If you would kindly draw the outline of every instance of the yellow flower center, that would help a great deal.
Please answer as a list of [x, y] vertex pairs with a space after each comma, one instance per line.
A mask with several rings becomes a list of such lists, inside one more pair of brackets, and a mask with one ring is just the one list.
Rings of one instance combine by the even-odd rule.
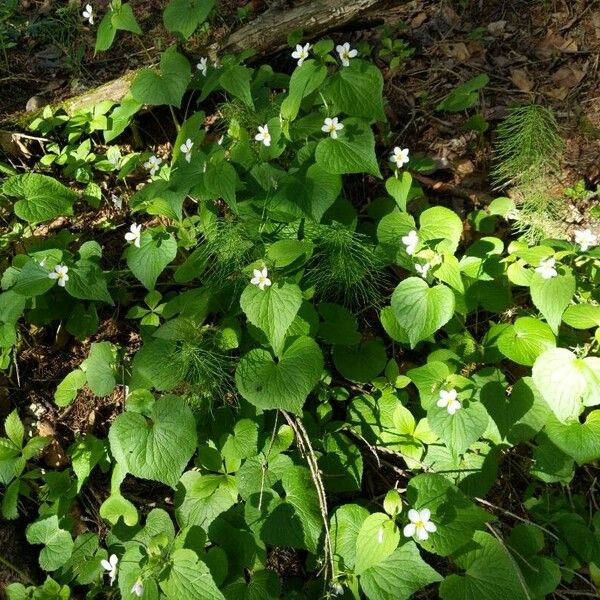
[[420, 529], [425, 527], [425, 523], [422, 521], [417, 521], [415, 524], [416, 528]]

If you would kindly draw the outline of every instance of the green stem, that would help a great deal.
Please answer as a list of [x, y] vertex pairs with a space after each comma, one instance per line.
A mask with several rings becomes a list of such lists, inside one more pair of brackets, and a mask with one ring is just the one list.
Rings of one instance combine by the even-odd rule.
[[24, 572], [9, 561], [0, 555], [0, 564], [2, 564], [11, 570], [18, 574], [21, 579], [28, 584], [32, 585], [36, 585], [34, 581], [28, 576]]

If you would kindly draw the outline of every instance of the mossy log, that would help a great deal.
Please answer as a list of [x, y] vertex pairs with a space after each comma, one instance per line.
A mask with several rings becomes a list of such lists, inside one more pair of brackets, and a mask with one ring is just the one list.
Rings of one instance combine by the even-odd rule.
[[[343, 28], [357, 21], [369, 21], [373, 16], [381, 21], [382, 10], [387, 6], [394, 6], [405, 3], [391, 0], [309, 0], [297, 6], [290, 7], [284, 2], [278, 2], [247, 24], [234, 31], [220, 41], [211, 44], [202, 52], [213, 59], [226, 53], [235, 53], [250, 48], [257, 50], [253, 60], [273, 54], [287, 47], [287, 36], [295, 30], [303, 30], [303, 39], [312, 40], [329, 32]], [[92, 106], [104, 100], [121, 101], [129, 91], [132, 82], [140, 69], [129, 71], [117, 78], [59, 103], [55, 107], [64, 109], [67, 114]], [[4, 121], [25, 128], [41, 111], [15, 114]], [[200, 56], [190, 55], [192, 61]]]

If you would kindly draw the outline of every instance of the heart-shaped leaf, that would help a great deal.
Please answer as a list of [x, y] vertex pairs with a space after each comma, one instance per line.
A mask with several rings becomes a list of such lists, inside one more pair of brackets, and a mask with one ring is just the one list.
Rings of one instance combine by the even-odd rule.
[[269, 352], [261, 349], [252, 350], [242, 358], [236, 371], [236, 382], [241, 395], [252, 404], [263, 409], [283, 409], [300, 415], [305, 400], [320, 378], [323, 368], [323, 358], [320, 348], [313, 339], [304, 336], [296, 339], [284, 350], [279, 360], [275, 362]]
[[134, 99], [141, 104], [156, 105], [165, 104], [180, 107], [181, 100], [191, 78], [191, 71], [189, 63], [186, 58], [177, 52], [176, 46], [172, 46], [162, 54], [159, 73], [152, 69], [142, 69], [138, 74], [132, 84], [131, 93]]
[[563, 314], [570, 303], [576, 289], [576, 281], [574, 276], [570, 275], [561, 275], [548, 279], [544, 279], [539, 273], [534, 273], [531, 279], [530, 288], [531, 298], [534, 304], [540, 311], [543, 315], [554, 333], [558, 335], [558, 330]]
[[164, 269], [175, 257], [177, 253], [177, 243], [173, 235], [158, 228], [145, 230], [141, 235], [139, 249], [134, 245], [130, 245], [125, 252], [127, 263], [135, 277], [148, 289], [153, 289], [157, 279]]
[[517, 319], [513, 325], [506, 328], [502, 333], [497, 341], [498, 348], [504, 356], [517, 363], [528, 366], [532, 366], [539, 355], [546, 350], [556, 346], [555, 338], [549, 326], [541, 321], [532, 317], [523, 317]]
[[545, 427], [545, 431], [552, 442], [559, 448], [574, 459], [581, 465], [594, 461], [600, 458], [600, 410], [593, 410], [587, 417], [585, 423], [573, 422], [566, 424], [561, 423], [555, 419], [550, 418]]
[[277, 283], [261, 291], [258, 286], [250, 284], [245, 288], [240, 299], [240, 304], [249, 321], [264, 332], [276, 354], [280, 354], [286, 333], [293, 321], [302, 303], [302, 294], [300, 289], [297, 285], [286, 283]]
[[444, 285], [438, 285], [430, 288], [422, 278], [411, 277], [404, 280], [398, 285], [392, 296], [391, 305], [397, 320], [401, 327], [407, 332], [412, 349], [420, 341], [428, 338], [450, 320], [454, 312], [455, 300], [453, 292]]
[[178, 32], [186, 39], [190, 37], [201, 23], [205, 20], [215, 4], [214, 0], [171, 0], [164, 10], [163, 19], [166, 29], [171, 32]]
[[116, 461], [134, 476], [161, 482], [174, 488], [196, 448], [196, 426], [192, 412], [181, 398], [174, 396], [166, 396], [156, 401], [153, 408], [151, 418], [147, 419], [140, 413], [126, 412], [117, 417], [110, 428], [109, 437], [111, 451]]

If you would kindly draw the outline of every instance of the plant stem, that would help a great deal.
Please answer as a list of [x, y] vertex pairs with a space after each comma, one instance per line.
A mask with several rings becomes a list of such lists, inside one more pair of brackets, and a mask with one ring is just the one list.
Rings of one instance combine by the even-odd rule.
[[31, 585], [35, 585], [35, 582], [20, 569], [17, 567], [7, 559], [0, 555], [0, 563], [8, 568], [18, 574], [21, 579], [25, 582]]

